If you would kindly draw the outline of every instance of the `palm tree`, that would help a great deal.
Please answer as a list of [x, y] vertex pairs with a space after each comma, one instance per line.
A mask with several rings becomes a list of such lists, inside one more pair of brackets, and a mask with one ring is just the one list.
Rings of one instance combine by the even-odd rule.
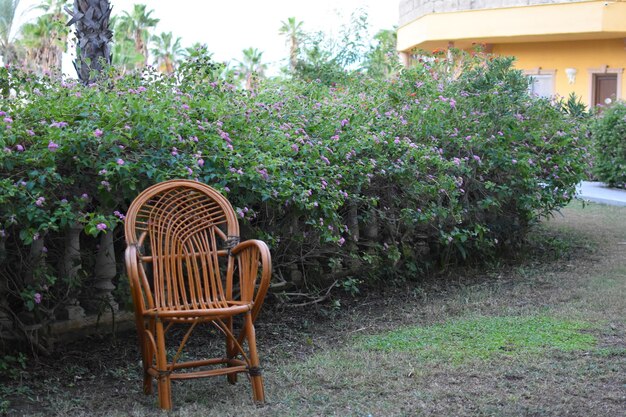
[[177, 37], [175, 41], [172, 32], [164, 32], [159, 36], [153, 36], [152, 41], [154, 45], [150, 52], [154, 55], [155, 64], [157, 64], [160, 71], [170, 74], [174, 71], [176, 61], [183, 53], [183, 49], [181, 46], [181, 38]]
[[76, 24], [77, 50], [77, 57], [74, 63], [79, 79], [84, 83], [89, 83], [94, 81], [105, 65], [111, 65], [111, 48], [110, 44], [113, 34], [109, 27], [111, 8], [109, 0], [74, 0], [74, 6], [73, 11], [66, 8], [66, 11], [73, 17], [66, 25]]
[[212, 57], [213, 53], [209, 52], [208, 53], [208, 48], [207, 44], [202, 43], [198, 42], [195, 42], [192, 46], [184, 48], [182, 52], [182, 56], [186, 58], [189, 58], [194, 56], [198, 54], [203, 51], [206, 51], [208, 59]]
[[267, 67], [267, 65], [261, 62], [263, 53], [256, 48], [250, 48], [243, 49], [243, 61], [239, 61], [238, 69], [240, 73], [240, 77], [245, 80], [245, 88], [248, 90], [252, 90], [255, 88], [259, 78], [262, 78]]
[[291, 72], [295, 71], [301, 38], [305, 35], [302, 29], [303, 23], [302, 21], [296, 22], [295, 17], [290, 17], [285, 21], [281, 21], [282, 25], [279, 30], [279, 34], [286, 36], [286, 43], [288, 44], [290, 52], [289, 59], [289, 66]]
[[154, 10], [147, 11], [147, 6], [143, 4], [135, 4], [131, 13], [125, 12], [120, 18], [116, 28], [119, 38], [123, 38], [132, 39], [136, 56], [142, 59], [135, 62], [135, 68], [141, 68], [147, 65], [148, 61], [148, 43], [150, 39], [150, 34], [149, 29], [156, 27], [160, 20], [151, 16]]
[[12, 30], [15, 19], [15, 14], [21, 0], [0, 0], [0, 55], [3, 59], [5, 64], [11, 64], [16, 58], [16, 53], [15, 46], [13, 42]]
[[110, 18], [109, 26], [114, 32], [114, 39], [112, 47], [112, 64], [117, 67], [120, 67], [124, 72], [135, 68], [138, 63], [143, 61], [143, 56], [135, 50], [134, 40], [127, 36], [124, 32], [119, 30], [119, 17], [114, 16]]
[[24, 65], [38, 72], [48, 72], [61, 69], [63, 52], [67, 49], [67, 41], [69, 30], [65, 23], [65, 16], [62, 10], [68, 0], [45, 0], [40, 5], [34, 8], [43, 10], [44, 14], [38, 17], [34, 23], [25, 24], [22, 28], [22, 33], [23, 37], [19, 43], [25, 48], [25, 60]]

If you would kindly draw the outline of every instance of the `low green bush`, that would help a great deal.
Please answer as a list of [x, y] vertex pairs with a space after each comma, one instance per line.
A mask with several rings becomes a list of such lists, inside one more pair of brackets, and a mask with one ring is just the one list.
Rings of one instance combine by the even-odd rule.
[[612, 187], [626, 187], [626, 104], [619, 101], [609, 107], [603, 109], [601, 113], [597, 114], [591, 125], [591, 131], [593, 140], [594, 168], [593, 170], [597, 178]]
[[[511, 59], [459, 54], [452, 60], [432, 56], [390, 80], [374, 79], [359, 73], [350, 73], [340, 85], [295, 79], [262, 81], [255, 91], [244, 91], [218, 76], [221, 70], [200, 54], [184, 64], [173, 78], [151, 73], [109, 77], [104, 84], [85, 86], [67, 80], [37, 79], [14, 69], [0, 71], [6, 92], [13, 88], [16, 96], [0, 103], [0, 208], [1, 258], [6, 301], [12, 310], [50, 311], [87, 290], [96, 242], [87, 237], [119, 232], [126, 208], [139, 191], [153, 183], [172, 178], [190, 178], [210, 184], [226, 195], [240, 216], [245, 236], [265, 239], [272, 249], [277, 279], [312, 288], [337, 282], [351, 288], [364, 279], [412, 278], [428, 268], [441, 268], [458, 261], [479, 261], [519, 242], [533, 223], [569, 202], [583, 173], [587, 145], [575, 122], [548, 101], [527, 95], [528, 79], [512, 68]], [[75, 224], [84, 225], [82, 274], [70, 281], [61, 273], [57, 262], [63, 257], [66, 229]], [[43, 241], [45, 248], [35, 267], [28, 265], [34, 241]]]

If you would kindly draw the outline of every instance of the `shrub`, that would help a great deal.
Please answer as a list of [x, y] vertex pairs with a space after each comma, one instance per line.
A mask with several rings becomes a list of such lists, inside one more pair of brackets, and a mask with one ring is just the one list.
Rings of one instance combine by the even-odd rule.
[[[32, 311], [39, 320], [90, 289], [89, 278], [96, 242], [87, 237], [118, 232], [126, 207], [140, 190], [156, 182], [172, 178], [193, 178], [211, 185], [227, 195], [242, 220], [245, 236], [266, 239], [272, 248], [277, 279], [312, 288], [339, 282], [352, 291], [360, 279], [409, 278], [428, 268], [493, 256], [498, 249], [519, 243], [531, 225], [569, 202], [582, 175], [587, 151], [576, 123], [546, 100], [528, 97], [526, 77], [511, 68], [511, 60], [459, 54], [454, 62], [434, 56], [390, 80], [373, 79], [358, 73], [350, 74], [340, 86], [295, 79], [262, 82], [255, 92], [242, 91], [218, 76], [220, 69], [200, 55], [187, 62], [173, 78], [154, 74], [111, 76], [105, 84], [85, 87], [67, 80], [35, 79], [19, 71], [3, 69], [2, 78], [17, 97], [1, 103], [0, 142], [0, 221], [3, 277], [8, 281], [5, 298], [13, 311]], [[69, 279], [57, 262], [67, 252], [64, 241], [69, 226], [84, 226], [83, 274]]]
[[594, 152], [594, 172], [599, 180], [604, 182], [613, 187], [626, 187], [626, 104], [623, 102], [618, 102], [600, 112], [591, 124], [591, 128]]

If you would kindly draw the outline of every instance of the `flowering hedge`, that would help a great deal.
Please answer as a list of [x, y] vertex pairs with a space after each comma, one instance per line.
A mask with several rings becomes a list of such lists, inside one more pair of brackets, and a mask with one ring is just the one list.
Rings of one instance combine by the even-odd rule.
[[594, 118], [591, 124], [591, 130], [594, 148], [594, 172], [599, 179], [604, 182], [613, 187], [626, 187], [626, 104], [623, 102], [618, 102], [605, 109]]
[[[406, 70], [393, 80], [378, 80], [356, 73], [341, 85], [328, 86], [316, 81], [276, 80], [262, 83], [254, 92], [244, 91], [215, 75], [216, 71], [201, 55], [186, 63], [173, 78], [151, 74], [110, 77], [104, 85], [82, 86], [74, 82], [32, 78], [15, 70], [2, 69], [1, 77], [7, 88], [16, 90], [16, 98], [1, 102], [0, 132], [0, 227], [4, 276], [8, 276], [9, 305], [14, 309], [50, 306], [86, 290], [88, 278], [85, 273], [78, 282], [67, 282], [55, 262], [62, 255], [64, 234], [70, 225], [82, 224], [87, 235], [118, 232], [127, 206], [140, 190], [156, 182], [172, 178], [193, 178], [211, 185], [225, 194], [239, 213], [246, 237], [260, 237], [268, 242], [274, 254], [276, 279], [310, 287], [338, 281], [351, 290], [361, 278], [413, 277], [418, 271], [463, 259], [491, 257], [499, 248], [518, 242], [535, 221], [568, 203], [582, 174], [587, 150], [574, 122], [547, 101], [529, 97], [527, 80], [507, 59], [460, 55], [454, 63], [436, 56]], [[34, 242], [45, 241], [45, 260], [29, 278], [21, 266]]]

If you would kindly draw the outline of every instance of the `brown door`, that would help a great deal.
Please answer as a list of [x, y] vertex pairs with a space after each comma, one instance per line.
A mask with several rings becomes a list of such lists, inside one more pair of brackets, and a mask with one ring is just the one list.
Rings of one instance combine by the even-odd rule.
[[596, 74], [594, 77], [594, 82], [593, 86], [594, 90], [594, 105], [606, 105], [614, 102], [617, 96], [617, 74]]

